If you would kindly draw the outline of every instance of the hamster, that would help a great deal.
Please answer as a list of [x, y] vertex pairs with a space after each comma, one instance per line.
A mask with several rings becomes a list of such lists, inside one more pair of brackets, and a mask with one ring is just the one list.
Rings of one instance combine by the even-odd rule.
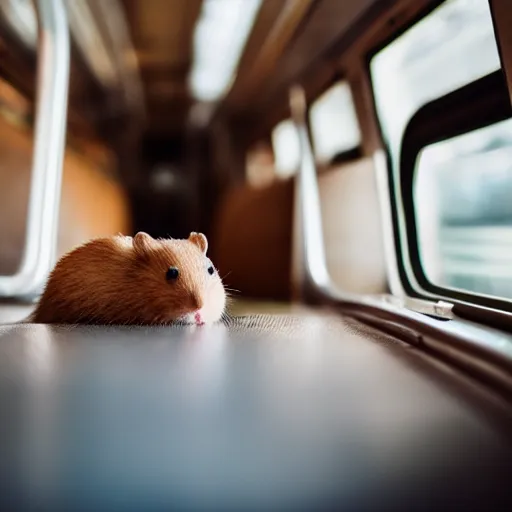
[[29, 320], [35, 323], [130, 324], [143, 325], [180, 323], [200, 325], [215, 323], [222, 318], [226, 304], [226, 292], [219, 274], [207, 256], [208, 241], [202, 233], [191, 233], [188, 239], [155, 239], [143, 232], [139, 232], [133, 238], [120, 235], [107, 238], [94, 239], [75, 249], [61, 258], [52, 272], [34, 313]]

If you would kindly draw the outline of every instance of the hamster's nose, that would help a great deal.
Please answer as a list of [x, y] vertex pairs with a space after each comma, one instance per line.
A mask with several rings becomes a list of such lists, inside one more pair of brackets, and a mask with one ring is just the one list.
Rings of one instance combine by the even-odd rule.
[[203, 300], [201, 296], [197, 293], [192, 293], [190, 297], [190, 300], [191, 306], [194, 310], [198, 310], [202, 308], [203, 306]]

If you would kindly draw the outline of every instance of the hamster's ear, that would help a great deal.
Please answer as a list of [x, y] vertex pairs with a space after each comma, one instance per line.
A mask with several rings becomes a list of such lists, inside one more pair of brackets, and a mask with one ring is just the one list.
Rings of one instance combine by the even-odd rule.
[[138, 232], [133, 238], [133, 247], [137, 256], [141, 257], [143, 258], [147, 256], [148, 252], [152, 245], [153, 239], [151, 236], [144, 232]]
[[188, 240], [200, 248], [201, 251], [205, 254], [206, 254], [208, 247], [208, 243], [207, 239], [205, 235], [201, 233], [192, 232], [189, 236]]

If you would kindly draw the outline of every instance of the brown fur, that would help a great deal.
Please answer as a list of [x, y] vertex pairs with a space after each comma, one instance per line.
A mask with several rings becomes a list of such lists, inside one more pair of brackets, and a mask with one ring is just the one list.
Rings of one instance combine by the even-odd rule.
[[[224, 312], [226, 296], [222, 282], [216, 271], [212, 276], [207, 272], [211, 263], [206, 256], [207, 242], [205, 235], [193, 232], [187, 240], [156, 240], [144, 233], [138, 233], [134, 238], [121, 236], [93, 240], [79, 247], [61, 258], [51, 274], [44, 292], [31, 321], [39, 323], [140, 324], [166, 324], [178, 321], [189, 323], [211, 323], [219, 320]], [[170, 281], [166, 280], [166, 272], [171, 266], [179, 270], [179, 278]]]

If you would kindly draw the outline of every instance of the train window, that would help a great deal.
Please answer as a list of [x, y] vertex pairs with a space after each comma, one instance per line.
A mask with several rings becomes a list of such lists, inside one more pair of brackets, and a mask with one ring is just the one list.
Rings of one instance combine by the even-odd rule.
[[439, 286], [463, 289], [487, 295], [512, 298], [512, 172], [512, 120], [508, 119], [425, 147], [419, 154], [416, 163], [416, 177], [414, 189], [416, 223], [418, 227], [418, 240], [423, 269], [430, 282]]
[[248, 184], [253, 187], [257, 188], [267, 186], [274, 180], [275, 174], [274, 158], [272, 148], [269, 143], [262, 141], [252, 146], [247, 153], [246, 160], [246, 175]]
[[277, 176], [284, 178], [288, 177], [296, 173], [298, 169], [300, 160], [300, 145], [295, 126], [291, 120], [287, 119], [279, 123], [274, 129], [272, 133], [272, 141], [275, 158], [275, 171]]
[[420, 107], [428, 102], [492, 72], [500, 68], [500, 62], [488, 0], [448, 0], [379, 52], [372, 59], [370, 65], [377, 111], [384, 138], [393, 161], [397, 161], [404, 129], [409, 120]]
[[0, 4], [0, 12], [3, 16], [10, 27], [27, 47], [34, 47], [37, 40], [37, 19], [33, 4], [31, 0], [3, 0]]
[[501, 298], [512, 298], [512, 276], [508, 277], [504, 245], [509, 235], [507, 225], [512, 226], [512, 208], [510, 216], [502, 198], [509, 183], [512, 191], [512, 168], [503, 160], [512, 154], [512, 126], [509, 100], [498, 51], [488, 0], [447, 0], [371, 57], [370, 66], [377, 115], [390, 164], [390, 191], [393, 201], [393, 218], [399, 269], [402, 282], [409, 294], [425, 296], [425, 292], [510, 309]]
[[331, 161], [335, 156], [358, 147], [361, 141], [361, 135], [356, 115], [352, 94], [348, 82], [342, 81], [331, 87], [312, 104], [310, 111], [310, 124], [317, 161], [321, 164], [325, 164]]

